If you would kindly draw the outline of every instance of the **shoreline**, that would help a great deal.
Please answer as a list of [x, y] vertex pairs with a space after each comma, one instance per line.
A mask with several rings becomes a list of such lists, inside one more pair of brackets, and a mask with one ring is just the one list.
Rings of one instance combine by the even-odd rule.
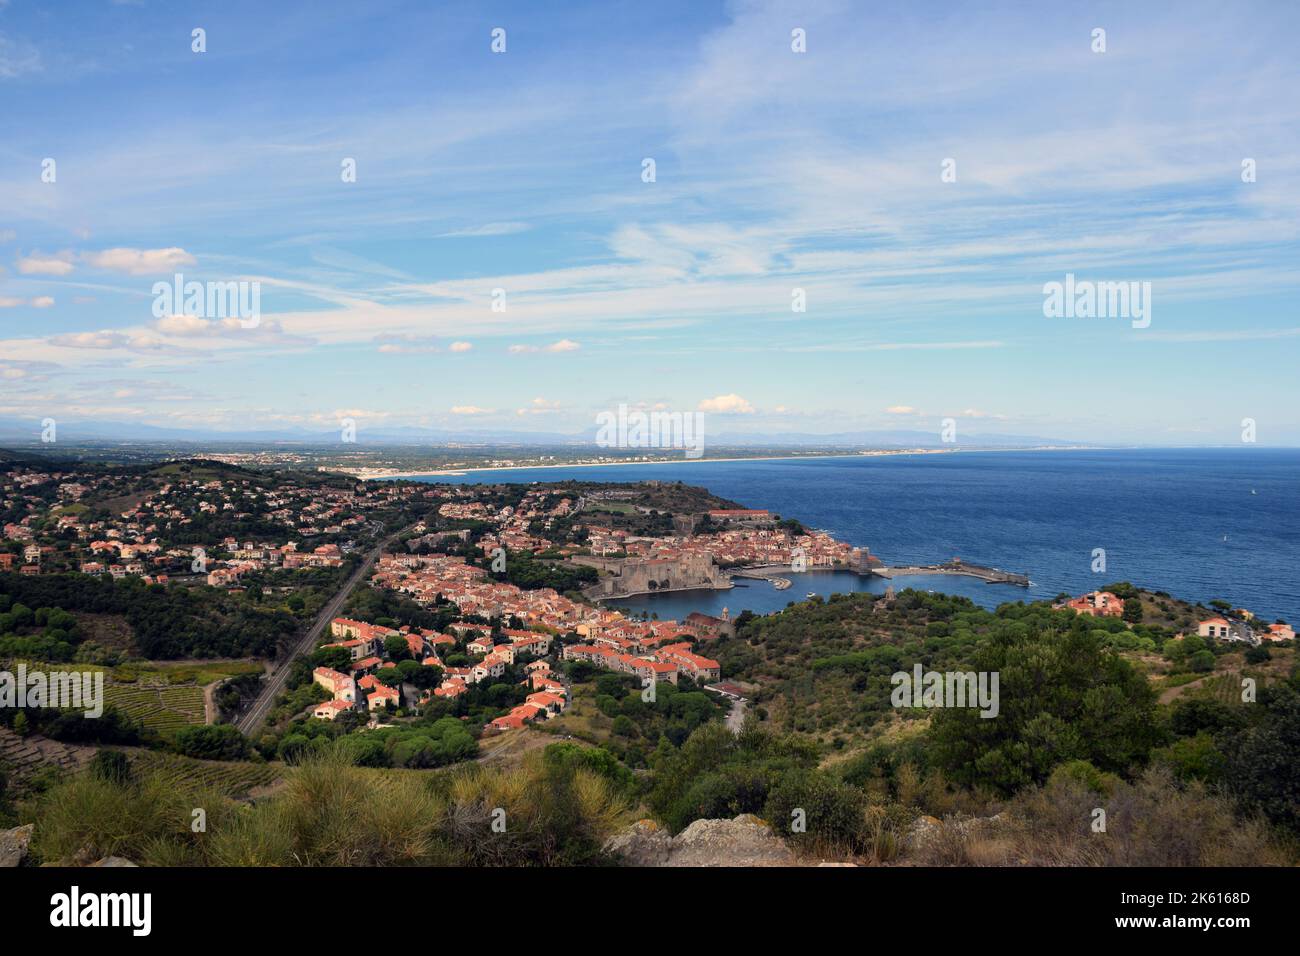
[[424, 477], [457, 477], [479, 472], [506, 472], [528, 470], [617, 467], [639, 465], [643, 466], [770, 461], [789, 461], [819, 459], [850, 459], [942, 454], [1041, 451], [1066, 451], [1095, 450], [1096, 446], [1039, 446], [1023, 448], [927, 449], [875, 450], [857, 452], [834, 452], [823, 454], [785, 455], [693, 459], [677, 458], [649, 461], [580, 462], [560, 464], [499, 466], [411, 471], [396, 471], [361, 469], [355, 472], [342, 472], [363, 481], [413, 479]]

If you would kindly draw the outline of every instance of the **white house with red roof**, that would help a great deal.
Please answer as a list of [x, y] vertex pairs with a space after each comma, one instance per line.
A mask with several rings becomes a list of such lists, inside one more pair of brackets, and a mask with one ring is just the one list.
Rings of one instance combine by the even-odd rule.
[[689, 644], [683, 643], [665, 647], [656, 652], [657, 659], [674, 663], [698, 683], [704, 681], [715, 681], [720, 679], [720, 664], [716, 661], [693, 653]]
[[1079, 614], [1088, 615], [1096, 617], [1121, 617], [1124, 611], [1125, 602], [1113, 593], [1105, 591], [1095, 591], [1073, 599], [1057, 607], [1072, 610]]
[[546, 708], [536, 704], [524, 703], [513, 708], [507, 715], [492, 720], [485, 728], [501, 731], [522, 728], [526, 723], [546, 716]]
[[1226, 641], [1247, 643], [1254, 645], [1260, 642], [1253, 629], [1243, 622], [1217, 617], [1198, 622], [1198, 636], [1214, 638]]
[[1293, 640], [1295, 637], [1294, 629], [1289, 625], [1284, 623], [1275, 623], [1267, 626], [1266, 633], [1262, 635], [1266, 640], [1275, 641]]
[[356, 684], [353, 677], [330, 668], [318, 667], [313, 670], [313, 681], [324, 688], [336, 700], [341, 700], [354, 703], [356, 699]]
[[400, 692], [395, 688], [376, 682], [376, 686], [367, 695], [368, 708], [371, 712], [384, 708], [390, 703], [395, 707], [400, 706]]
[[335, 699], [318, 704], [313, 711], [313, 717], [320, 719], [335, 720], [342, 714], [354, 709], [354, 704], [348, 701]]
[[1204, 637], [1226, 638], [1229, 634], [1230, 624], [1226, 619], [1219, 617], [1199, 621], [1197, 632], [1199, 636]]
[[543, 708], [545, 718], [561, 714], [567, 706], [567, 700], [563, 695], [551, 693], [546, 691], [539, 691], [527, 695], [525, 702]]

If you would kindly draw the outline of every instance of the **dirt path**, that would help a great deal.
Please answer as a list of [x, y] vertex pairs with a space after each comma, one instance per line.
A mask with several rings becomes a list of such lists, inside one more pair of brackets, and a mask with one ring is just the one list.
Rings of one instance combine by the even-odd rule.
[[737, 699], [732, 702], [732, 706], [726, 717], [726, 726], [731, 730], [733, 734], [739, 735], [743, 727], [745, 715], [747, 710], [748, 701], [745, 699]]
[[205, 719], [205, 724], [209, 725], [217, 723], [217, 707], [215, 703], [215, 691], [226, 681], [222, 679], [209, 684], [203, 687], [203, 692]]

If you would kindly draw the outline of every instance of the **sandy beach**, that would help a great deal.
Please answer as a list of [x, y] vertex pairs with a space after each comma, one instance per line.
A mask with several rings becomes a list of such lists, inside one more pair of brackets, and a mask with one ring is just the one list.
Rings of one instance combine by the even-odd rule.
[[381, 469], [360, 469], [340, 472], [364, 480], [388, 480], [432, 476], [453, 477], [481, 471], [508, 471], [647, 465], [688, 464], [759, 461], [781, 461], [810, 459], [879, 457], [888, 456], [955, 453], [961, 449], [921, 449], [873, 450], [865, 452], [716, 458], [670, 458], [657, 460], [588, 461], [540, 465], [493, 466], [455, 469], [434, 469], [414, 471], [392, 471]]

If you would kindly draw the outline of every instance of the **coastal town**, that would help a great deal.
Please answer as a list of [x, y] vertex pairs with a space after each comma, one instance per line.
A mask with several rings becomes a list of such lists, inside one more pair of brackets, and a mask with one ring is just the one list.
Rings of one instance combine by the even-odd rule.
[[[944, 732], [944, 715], [894, 703], [890, 687], [905, 665], [972, 668], [984, 653], [1031, 654], [1071, 674], [1062, 655], [1018, 646], [1033, 626], [1037, 642], [1069, 642], [1070, 658], [1091, 653], [1095, 674], [1133, 668], [1123, 691], [1134, 707], [1197, 708], [1249, 678], [1267, 695], [1295, 658], [1292, 625], [1225, 600], [1195, 603], [1119, 581], [1082, 593], [1015, 601], [1028, 578], [956, 557], [930, 565], [889, 565], [868, 546], [679, 481], [475, 483], [358, 480], [346, 475], [255, 471], [212, 461], [171, 460], [144, 471], [10, 462], [0, 481], [0, 667], [93, 668], [104, 677], [110, 718], [91, 729], [132, 753], [131, 767], [165, 762], [179, 775], [229, 774], [243, 794], [321, 767], [321, 780], [340, 781], [349, 769], [513, 775], [574, 762], [663, 818], [704, 818], [746, 799], [748, 772], [732, 785], [706, 767], [682, 770], [702, 746], [769, 748], [802, 755], [800, 774], [812, 774], [825, 755], [843, 753], [858, 767], [880, 746]], [[76, 768], [81, 727], [62, 728], [54, 715], [25, 711], [0, 728], [0, 760], [25, 769], [24, 788], [50, 759]], [[784, 592], [808, 571], [822, 572], [818, 593], [757, 614], [742, 587]], [[1001, 597], [996, 610], [943, 591], [953, 583], [937, 575], [963, 575]], [[1205, 737], [1162, 756], [1200, 774]], [[1035, 693], [1022, 667], [1002, 666], [1003, 696]], [[681, 773], [708, 780], [704, 789], [669, 798]], [[832, 572], [847, 584], [880, 578], [870, 590], [826, 588]], [[695, 591], [711, 610], [656, 614], [654, 608], [691, 607]], [[1087, 706], [1092, 678], [1071, 691]], [[946, 772], [959, 775], [970, 762], [956, 757]], [[751, 810], [777, 807], [766, 795]], [[709, 804], [714, 786], [728, 803]]]
[[[4, 549], [0, 551], [0, 569], [29, 575], [75, 571], [89, 575], [138, 576], [148, 583], [167, 583], [170, 578], [201, 576], [208, 585], [232, 586], [251, 571], [339, 566], [358, 538], [376, 529], [376, 517], [389, 513], [405, 498], [404, 490], [392, 485], [347, 483], [346, 487], [285, 482], [269, 487], [246, 478], [187, 477], [183, 470], [146, 484], [99, 470], [70, 472], [23, 468], [10, 473], [0, 490], [0, 514], [3, 518]], [[245, 529], [257, 535], [220, 534], [221, 528]]]
[[[604, 669], [632, 674], [648, 686], [661, 680], [676, 684], [683, 673], [700, 686], [720, 679], [719, 663], [694, 652], [695, 643], [717, 636], [726, 623], [699, 616], [699, 621], [634, 621], [619, 613], [575, 602], [548, 588], [526, 590], [490, 579], [487, 572], [458, 558], [385, 555], [380, 561], [371, 585], [400, 592], [427, 606], [449, 601], [460, 613], [444, 633], [416, 628], [393, 629], [338, 617], [331, 622], [331, 635], [342, 639], [322, 646], [347, 650], [350, 660], [345, 673], [325, 667], [315, 669], [312, 678], [332, 695], [313, 715], [331, 721], [354, 706], [373, 710], [403, 705], [401, 693], [377, 673], [393, 664], [385, 650], [388, 638], [403, 640], [411, 659], [438, 670], [442, 681], [419, 698], [418, 705], [435, 698], [456, 699], [475, 685], [502, 677], [509, 666], [523, 664], [530, 693], [524, 702], [490, 723], [491, 730], [511, 729], [564, 711], [568, 685], [552, 676], [547, 658], [559, 643], [559, 635], [572, 635], [583, 642], [564, 645], [561, 660], [584, 660]], [[447, 649], [467, 652], [472, 661], [464, 666], [447, 665], [439, 654]], [[519, 622], [520, 628], [495, 626], [484, 621]]]
[[[725, 675], [706, 649], [710, 641], [735, 633], [731, 617], [692, 613], [682, 621], [641, 619], [603, 605], [606, 599], [665, 591], [731, 588], [734, 575], [756, 576], [781, 589], [798, 571], [824, 569], [889, 576], [892, 570], [964, 570], [959, 559], [927, 569], [889, 569], [869, 550], [769, 512], [706, 498], [668, 506], [681, 483], [587, 486], [581, 484], [505, 486], [301, 479], [282, 471], [273, 483], [235, 466], [174, 463], [155, 470], [150, 480], [97, 468], [51, 470], [19, 465], [11, 468], [0, 486], [0, 571], [28, 576], [72, 572], [167, 587], [208, 586], [237, 594], [253, 582], [272, 580], [292, 588], [291, 572], [342, 572], [388, 527], [404, 522], [397, 545], [381, 552], [364, 586], [397, 594], [421, 607], [454, 611], [440, 630], [334, 617], [321, 647], [347, 649], [347, 662], [314, 670], [313, 681], [329, 695], [311, 713], [328, 721], [350, 711], [414, 711], [434, 700], [454, 700], [518, 667], [528, 698], [488, 722], [489, 731], [510, 728], [564, 712], [569, 690], [556, 665], [575, 660], [641, 681], [717, 685]], [[1198, 637], [1250, 645], [1294, 639], [1289, 625], [1255, 623], [1251, 611], [1224, 607], [1223, 614], [1197, 622]], [[1088, 616], [1123, 617], [1126, 601], [1109, 592], [1093, 592], [1055, 605]], [[437, 670], [437, 682], [395, 680], [396, 664], [386, 645], [393, 637], [404, 643], [403, 658]], [[525, 580], [510, 580], [520, 561], [536, 571]]]

